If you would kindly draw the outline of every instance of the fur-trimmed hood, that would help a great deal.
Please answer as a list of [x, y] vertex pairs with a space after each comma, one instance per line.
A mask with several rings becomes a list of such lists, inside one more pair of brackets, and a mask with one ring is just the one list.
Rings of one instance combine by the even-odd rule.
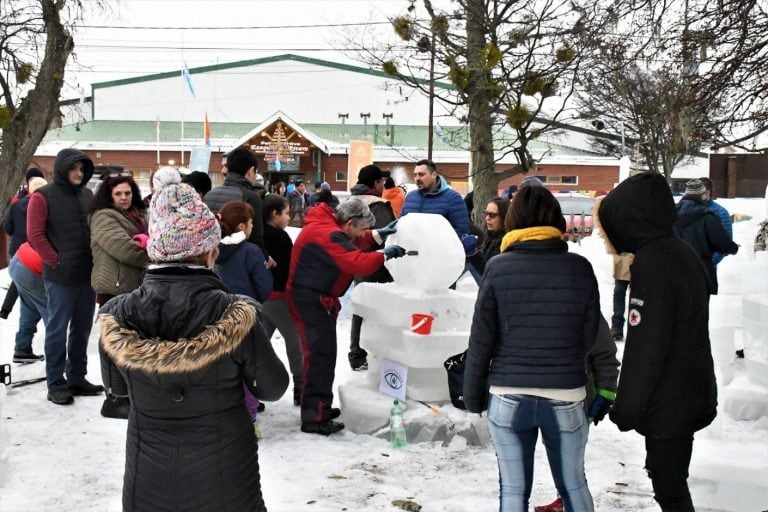
[[244, 340], [258, 318], [257, 305], [250, 301], [236, 300], [229, 305], [221, 317], [215, 324], [207, 326], [203, 332], [191, 339], [165, 340], [143, 338], [139, 332], [121, 326], [113, 314], [99, 314], [101, 325], [101, 337], [100, 342], [105, 352], [117, 366], [126, 369], [166, 375], [188, 373], [198, 371], [235, 352]]

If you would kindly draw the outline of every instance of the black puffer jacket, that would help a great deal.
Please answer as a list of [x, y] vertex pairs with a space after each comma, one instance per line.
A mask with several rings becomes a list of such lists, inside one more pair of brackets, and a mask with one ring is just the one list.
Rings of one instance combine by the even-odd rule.
[[287, 388], [288, 375], [261, 330], [258, 305], [247, 298], [228, 294], [220, 280], [210, 270], [174, 265], [148, 271], [140, 288], [110, 301], [101, 309], [101, 347], [103, 360], [113, 361], [128, 384], [131, 404], [127, 435], [123, 506], [125, 511], [263, 511], [265, 507], [261, 496], [256, 437], [244, 400], [243, 383], [247, 385], [258, 399], [277, 400]]
[[[381, 229], [397, 219], [394, 213], [390, 202], [376, 195], [375, 191], [366, 185], [358, 182], [350, 191], [351, 195], [348, 200], [360, 200], [366, 204], [375, 218], [374, 222], [371, 226], [372, 229]], [[381, 266], [376, 272], [368, 276], [356, 276], [355, 282], [372, 282], [383, 283], [392, 282], [393, 278], [385, 266]], [[379, 249], [383, 246], [375, 245], [368, 250], [371, 251]]]
[[600, 314], [598, 286], [591, 265], [585, 258], [568, 252], [566, 242], [558, 238], [515, 242], [501, 254], [487, 263], [475, 307], [464, 374], [464, 395], [467, 411], [479, 412], [485, 411], [489, 387], [493, 385], [558, 389], [571, 389], [584, 386], [586, 381], [585, 356], [595, 342]]
[[716, 385], [708, 331], [708, 304], [707, 275], [696, 254], [689, 245], [672, 234], [676, 213], [673, 199], [665, 179], [658, 174], [644, 173], [626, 179], [601, 201], [596, 221], [610, 244], [609, 250], [636, 254], [631, 269], [628, 330], [616, 400], [610, 419], [623, 431], [634, 429], [641, 434], [654, 437], [672, 437], [687, 436], [709, 424], [716, 416]]
[[[93, 194], [86, 186], [93, 174], [94, 168], [92, 161], [82, 152], [73, 148], [67, 148], [58, 153], [54, 168], [54, 182], [39, 188], [39, 194], [32, 195], [28, 209], [27, 232], [29, 243], [40, 255], [43, 260], [43, 279], [66, 285], [90, 284], [92, 262], [88, 213], [91, 209]], [[81, 183], [75, 186], [69, 180], [69, 168], [79, 161], [83, 162], [83, 177]], [[42, 198], [47, 208], [44, 237], [36, 236], [43, 220], [34, 205]], [[55, 253], [55, 266], [49, 258]]]
[[707, 272], [709, 290], [710, 294], [717, 294], [718, 288], [716, 269], [712, 261], [713, 252], [719, 252], [725, 254], [735, 254], [738, 250], [738, 246], [732, 241], [723, 227], [715, 211], [705, 206], [698, 196], [685, 196], [677, 205], [677, 219], [674, 225], [674, 233], [691, 245], [699, 256]]

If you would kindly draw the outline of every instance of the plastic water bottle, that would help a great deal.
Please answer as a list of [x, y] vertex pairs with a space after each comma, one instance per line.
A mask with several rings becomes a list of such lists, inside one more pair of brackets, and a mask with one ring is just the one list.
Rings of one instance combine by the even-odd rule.
[[395, 399], [390, 412], [390, 436], [391, 446], [396, 449], [403, 449], [408, 445], [405, 426], [403, 415], [405, 409], [403, 405], [399, 400]]

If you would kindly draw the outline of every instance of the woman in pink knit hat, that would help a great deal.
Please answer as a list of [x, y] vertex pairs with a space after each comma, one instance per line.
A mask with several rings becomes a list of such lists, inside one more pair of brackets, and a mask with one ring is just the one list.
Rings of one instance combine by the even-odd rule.
[[244, 399], [243, 383], [260, 400], [278, 400], [288, 386], [288, 374], [263, 333], [259, 305], [251, 299], [231, 294], [213, 271], [221, 235], [218, 221], [189, 185], [172, 183], [154, 191], [149, 216], [148, 254], [151, 262], [139, 289], [111, 300], [100, 310], [102, 357], [113, 364], [128, 384], [131, 407], [128, 422], [123, 498], [123, 510], [174, 510], [181, 504], [197, 511], [266, 511], [260, 487], [257, 440]]

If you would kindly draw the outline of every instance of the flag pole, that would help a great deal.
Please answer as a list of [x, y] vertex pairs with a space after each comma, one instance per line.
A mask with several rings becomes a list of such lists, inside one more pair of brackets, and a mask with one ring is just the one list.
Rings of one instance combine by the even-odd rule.
[[[184, 93], [182, 104], [181, 121], [180, 129], [181, 133], [180, 137], [181, 155], [181, 167], [184, 167], [184, 113], [185, 109], [184, 107], [186, 103], [186, 93]], [[182, 78], [182, 87], [184, 87], [183, 81], [184, 83], [185, 71], [183, 67], [181, 72]]]
[[159, 116], [157, 116], [156, 121], [156, 141], [157, 163], [159, 169], [160, 161], [160, 121]]

